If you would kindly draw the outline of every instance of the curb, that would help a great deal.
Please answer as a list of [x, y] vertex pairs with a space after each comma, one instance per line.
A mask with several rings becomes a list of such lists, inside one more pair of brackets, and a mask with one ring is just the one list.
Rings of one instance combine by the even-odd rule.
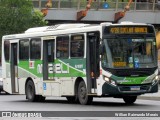
[[160, 101], [160, 97], [158, 96], [139, 96], [136, 98], [146, 100], [151, 100]]
[[[159, 86], [158, 92], [154, 93], [149, 93], [141, 95], [136, 98], [146, 100], [151, 100], [160, 101], [160, 83]], [[160, 81], [159, 80], [159, 82], [160, 82]]]

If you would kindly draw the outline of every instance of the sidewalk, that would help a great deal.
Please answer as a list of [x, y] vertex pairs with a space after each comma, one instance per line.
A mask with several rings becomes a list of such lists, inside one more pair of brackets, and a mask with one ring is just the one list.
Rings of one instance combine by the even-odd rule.
[[151, 100], [159, 100], [160, 102], [160, 84], [159, 86], [159, 91], [156, 93], [147, 93], [143, 95], [138, 96], [138, 99], [142, 99]]

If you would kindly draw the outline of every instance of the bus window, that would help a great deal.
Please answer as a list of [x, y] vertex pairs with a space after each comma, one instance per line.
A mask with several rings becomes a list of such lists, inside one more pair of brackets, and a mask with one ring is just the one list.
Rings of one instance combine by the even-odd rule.
[[72, 35], [71, 38], [71, 49], [70, 54], [71, 52], [71, 57], [83, 57], [84, 55], [84, 35]]
[[57, 51], [56, 54], [57, 52], [56, 57], [59, 58], [68, 58], [69, 56], [68, 52], [69, 54], [69, 36], [59, 36], [61, 37], [57, 37], [56, 41], [57, 39], [56, 46], [57, 46], [56, 51]]
[[25, 40], [20, 40], [19, 45], [19, 59], [22, 60], [28, 60], [29, 58], [29, 40], [27, 39], [23, 39]]
[[4, 50], [5, 60], [8, 61], [9, 61], [10, 48], [10, 42], [8, 41], [4, 41]]
[[30, 42], [30, 59], [40, 59], [41, 55], [41, 39], [39, 38], [32, 38]]
[[51, 40], [47, 42], [47, 56], [48, 62], [53, 62], [54, 60], [54, 40]]

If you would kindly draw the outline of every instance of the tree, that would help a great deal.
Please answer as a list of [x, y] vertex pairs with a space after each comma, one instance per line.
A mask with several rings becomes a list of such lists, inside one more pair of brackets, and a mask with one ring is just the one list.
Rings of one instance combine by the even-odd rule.
[[32, 1], [30, 0], [0, 0], [0, 37], [2, 38], [3, 35], [11, 34], [15, 34], [24, 32], [26, 30], [31, 27], [34, 27], [43, 26], [47, 24], [43, 17], [43, 15], [40, 11], [34, 10]]
[[46, 19], [42, 18], [44, 17], [42, 12], [38, 10], [34, 10], [32, 18], [32, 23], [31, 27], [37, 27], [47, 25], [48, 22], [44, 20]]

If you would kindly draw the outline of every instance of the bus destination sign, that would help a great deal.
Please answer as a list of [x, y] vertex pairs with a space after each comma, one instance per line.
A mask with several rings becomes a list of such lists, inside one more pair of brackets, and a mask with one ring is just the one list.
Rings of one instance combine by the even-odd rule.
[[110, 33], [117, 34], [127, 34], [140, 33], [148, 33], [148, 31], [147, 27], [135, 27], [129, 26], [131, 27], [111, 27], [110, 29]]

